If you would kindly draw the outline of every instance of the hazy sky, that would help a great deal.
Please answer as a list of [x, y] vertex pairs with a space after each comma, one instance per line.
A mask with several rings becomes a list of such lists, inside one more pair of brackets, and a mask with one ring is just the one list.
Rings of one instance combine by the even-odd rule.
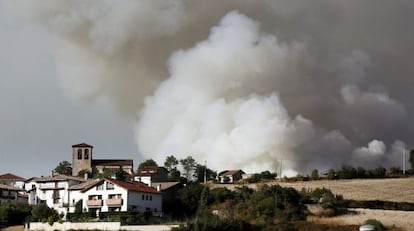
[[402, 0], [346, 0], [225, 0], [194, 1], [190, 0], [119, 0], [115, 1], [85, 0], [44, 0], [40, 1], [0, 0], [0, 83], [1, 129], [0, 136], [1, 172], [12, 172], [25, 176], [47, 174], [62, 160], [71, 160], [71, 144], [85, 141], [95, 146], [94, 158], [134, 158], [136, 163], [143, 158], [153, 158], [161, 164], [167, 155], [173, 154], [180, 159], [190, 155], [202, 164], [206, 159], [211, 167], [217, 171], [241, 168], [247, 172], [268, 170], [278, 171], [282, 157], [284, 170], [306, 174], [316, 167], [322, 171], [347, 164], [369, 168], [400, 166], [402, 150], [414, 147], [414, 107], [412, 102], [414, 82], [414, 34], [412, 30], [414, 1]]
[[113, 111], [107, 103], [101, 102], [90, 103], [73, 100], [64, 95], [57, 83], [56, 72], [56, 66], [51, 39], [44, 29], [33, 24], [21, 24], [5, 19], [3, 10], [0, 5], [0, 126], [0, 174], [10, 172], [25, 177], [44, 175], [50, 174], [51, 170], [62, 160], [71, 161], [71, 145], [81, 142], [86, 142], [95, 146], [94, 158], [133, 158], [136, 162], [140, 160], [136, 147], [131, 126], [113, 115]]

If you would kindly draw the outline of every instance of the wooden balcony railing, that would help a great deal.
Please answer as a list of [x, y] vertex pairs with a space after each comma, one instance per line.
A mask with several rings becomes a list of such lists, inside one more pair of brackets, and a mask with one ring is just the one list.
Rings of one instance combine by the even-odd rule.
[[102, 200], [100, 199], [96, 199], [98, 200], [87, 200], [86, 203], [88, 207], [101, 207], [102, 205]]
[[107, 199], [106, 202], [107, 206], [121, 206], [123, 201], [122, 200], [121, 198], [110, 198], [112, 199]]

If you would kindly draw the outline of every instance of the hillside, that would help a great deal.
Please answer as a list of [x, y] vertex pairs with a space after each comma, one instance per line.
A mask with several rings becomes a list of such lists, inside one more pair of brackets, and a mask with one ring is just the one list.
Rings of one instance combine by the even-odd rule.
[[[382, 179], [364, 179], [342, 180], [324, 180], [300, 182], [285, 182], [275, 181], [267, 182], [267, 184], [278, 184], [284, 187], [292, 187], [298, 190], [304, 188], [309, 189], [326, 187], [330, 189], [335, 194], [343, 195], [344, 199], [365, 200], [378, 200], [398, 202], [409, 202], [414, 203], [414, 177], [408, 178]], [[243, 185], [255, 188], [261, 184], [235, 184], [231, 185], [215, 184], [210, 187], [223, 187], [232, 188]]]

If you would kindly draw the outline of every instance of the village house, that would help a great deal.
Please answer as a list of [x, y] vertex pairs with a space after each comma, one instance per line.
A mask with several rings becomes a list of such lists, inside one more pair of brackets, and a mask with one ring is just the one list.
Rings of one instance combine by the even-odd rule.
[[173, 200], [174, 196], [181, 187], [182, 186], [180, 182], [172, 182], [168, 181], [168, 171], [165, 167], [153, 166], [145, 166], [141, 169], [137, 171], [139, 172], [134, 176], [134, 180], [144, 183], [151, 187], [157, 188], [162, 192], [163, 198], [163, 203]]
[[96, 182], [88, 187], [82, 190], [83, 207], [83, 211], [100, 213], [98, 212], [121, 211], [149, 211], [157, 213], [162, 211], [162, 195], [160, 191], [141, 182], [131, 181], [133, 182], [126, 182], [109, 178], [105, 178]]
[[22, 203], [27, 203], [27, 198], [26, 194], [23, 193], [23, 189], [8, 185], [0, 184], [0, 204], [6, 203], [12, 201], [16, 201]]
[[26, 180], [25, 185], [25, 189], [28, 194], [28, 204], [35, 205], [41, 203], [46, 203], [47, 206], [56, 210], [60, 213], [67, 214], [69, 205], [73, 200], [80, 200], [77, 198], [70, 198], [69, 192], [69, 188], [73, 186], [77, 185], [86, 181], [84, 178], [70, 176], [58, 174], [53, 174], [52, 176], [42, 177], [36, 177]]
[[86, 171], [92, 172], [95, 167], [98, 172], [103, 173], [107, 169], [121, 169], [128, 174], [133, 175], [133, 160], [129, 159], [93, 159], [93, 146], [85, 143], [78, 144], [72, 145], [72, 176], [78, 176], [79, 172], [83, 170], [88, 170]]
[[24, 188], [24, 183], [25, 179], [21, 177], [10, 173], [5, 173], [7, 174], [0, 175], [0, 184], [8, 185], [11, 186], [16, 187], [21, 189]]
[[226, 170], [220, 173], [219, 172], [218, 178], [220, 183], [234, 183], [242, 179], [242, 177], [245, 173], [245, 172], [239, 169], [237, 170]]
[[167, 182], [168, 180], [168, 171], [165, 167], [151, 166], [145, 166], [141, 169], [139, 169], [137, 174], [135, 174], [134, 179], [136, 181], [142, 182], [150, 186], [152, 186], [153, 181], [154, 182]]

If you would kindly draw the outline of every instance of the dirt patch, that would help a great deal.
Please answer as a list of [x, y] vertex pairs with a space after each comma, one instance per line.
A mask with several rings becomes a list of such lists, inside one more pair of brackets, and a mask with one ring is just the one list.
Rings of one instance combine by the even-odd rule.
[[24, 231], [24, 226], [22, 225], [18, 226], [12, 226], [5, 228], [1, 229], [1, 231]]

